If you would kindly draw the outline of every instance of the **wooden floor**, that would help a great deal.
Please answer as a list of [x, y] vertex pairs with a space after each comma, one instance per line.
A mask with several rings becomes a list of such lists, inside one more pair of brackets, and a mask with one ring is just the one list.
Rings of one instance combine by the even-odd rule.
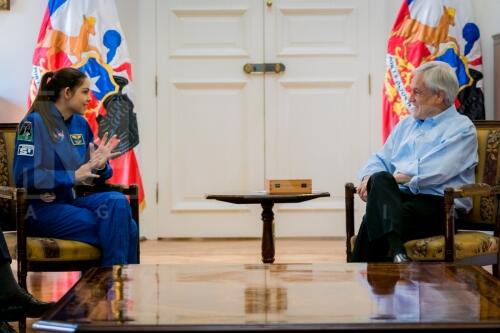
[[[260, 251], [261, 243], [260, 239], [193, 239], [183, 240], [169, 239], [171, 240], [147, 241], [141, 242], [141, 263], [148, 264], [205, 264], [209, 263], [232, 264], [250, 264], [261, 263]], [[292, 239], [276, 239], [276, 263], [340, 263], [345, 262], [345, 240], [341, 238], [296, 238]], [[28, 273], [28, 290], [37, 297], [46, 301], [56, 301], [68, 291], [80, 277], [79, 272], [70, 272], [58, 273], [49, 272], [45, 273]], [[35, 320], [28, 320], [29, 326]], [[12, 267], [16, 270], [16, 265], [14, 261]], [[28, 327], [28, 332], [33, 332]]]

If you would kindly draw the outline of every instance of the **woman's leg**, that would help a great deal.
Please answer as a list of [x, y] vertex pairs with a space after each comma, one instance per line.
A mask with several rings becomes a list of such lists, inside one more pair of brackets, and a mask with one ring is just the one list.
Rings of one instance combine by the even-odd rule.
[[127, 198], [122, 194], [118, 192], [102, 192], [80, 197], [75, 200], [74, 205], [91, 211], [95, 214], [97, 221], [97, 231], [103, 253], [102, 264], [106, 266], [117, 264], [130, 264], [137, 263], [138, 230], [136, 222], [132, 219], [130, 206]]
[[51, 237], [55, 238], [79, 241], [95, 245], [100, 245], [97, 229], [97, 219], [94, 213], [87, 209], [68, 204], [57, 204], [45, 204], [32, 206], [28, 206], [27, 214], [28, 218], [28, 235], [42, 237]]

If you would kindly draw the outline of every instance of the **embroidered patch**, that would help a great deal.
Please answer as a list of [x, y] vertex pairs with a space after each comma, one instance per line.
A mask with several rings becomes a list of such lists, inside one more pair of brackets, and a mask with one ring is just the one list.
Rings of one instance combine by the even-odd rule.
[[63, 141], [65, 136], [64, 135], [64, 131], [60, 129], [56, 129], [56, 138], [57, 142], [61, 142]]
[[21, 144], [18, 146], [18, 150], [17, 155], [22, 156], [34, 156], [34, 154], [35, 146], [30, 144]]
[[33, 140], [32, 127], [32, 123], [29, 121], [24, 121], [20, 126], [18, 132], [18, 140], [32, 142]]
[[84, 139], [82, 134], [70, 134], [70, 137], [72, 144], [77, 146], [80, 145], [84, 145], [85, 143]]

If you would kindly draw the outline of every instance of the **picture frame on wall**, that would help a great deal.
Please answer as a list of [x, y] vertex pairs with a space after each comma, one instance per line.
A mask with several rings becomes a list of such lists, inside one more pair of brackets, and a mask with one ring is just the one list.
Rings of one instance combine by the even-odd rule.
[[0, 0], [0, 10], [10, 10], [10, 0]]

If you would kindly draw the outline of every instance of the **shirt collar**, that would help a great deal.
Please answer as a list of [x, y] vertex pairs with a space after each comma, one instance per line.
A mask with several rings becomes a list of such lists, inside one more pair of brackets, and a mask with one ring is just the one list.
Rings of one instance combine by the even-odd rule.
[[73, 115], [72, 115], [67, 119], [66, 120], [64, 119], [62, 114], [56, 106], [55, 103], [52, 103], [52, 105], [51, 109], [52, 115], [56, 117], [56, 119], [59, 119], [65, 123], [68, 123], [72, 121]]
[[418, 125], [422, 125], [425, 124], [432, 127], [444, 121], [451, 116], [457, 112], [457, 111], [454, 105], [452, 104], [451, 106], [442, 112], [441, 112], [433, 117], [427, 118], [423, 120], [419, 120], [419, 119], [416, 120]]

